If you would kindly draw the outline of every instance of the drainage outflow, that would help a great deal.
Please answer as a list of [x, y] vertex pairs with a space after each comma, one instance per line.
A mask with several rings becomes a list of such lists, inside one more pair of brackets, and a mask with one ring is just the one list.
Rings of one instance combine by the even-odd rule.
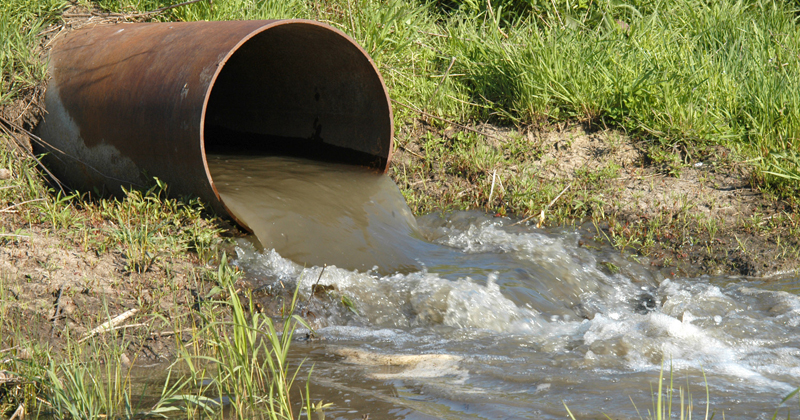
[[116, 194], [122, 186], [144, 186], [155, 176], [169, 184], [171, 194], [197, 196], [207, 201], [216, 211], [230, 214], [216, 191], [206, 160], [206, 153], [261, 154], [284, 154], [370, 166], [385, 172], [392, 149], [393, 120], [385, 85], [371, 59], [351, 38], [329, 26], [306, 20], [280, 20], [102, 25], [69, 33], [58, 40], [51, 51], [51, 79], [45, 99], [47, 114], [37, 133], [50, 145], [48, 163], [59, 178], [72, 188]]

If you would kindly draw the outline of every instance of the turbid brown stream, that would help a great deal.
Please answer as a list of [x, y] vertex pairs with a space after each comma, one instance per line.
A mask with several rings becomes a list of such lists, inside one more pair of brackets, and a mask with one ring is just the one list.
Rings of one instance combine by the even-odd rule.
[[425, 245], [420, 239], [415, 220], [398, 189], [390, 178], [367, 168], [350, 165], [327, 163], [300, 158], [273, 156], [246, 157], [233, 155], [213, 155], [208, 158], [209, 167], [225, 205], [241, 220], [245, 220], [264, 248], [277, 250], [281, 255], [298, 263], [310, 266], [328, 264], [350, 269], [364, 271], [375, 268], [383, 273], [414, 270], [421, 268], [414, 258], [418, 254], [416, 247]]
[[[760, 279], [733, 277], [669, 277], [619, 252], [588, 241], [586, 229], [539, 229], [471, 211], [412, 218], [396, 187], [386, 177], [356, 168], [273, 157], [266, 163], [254, 158], [218, 157], [209, 164], [226, 203], [254, 229], [263, 248], [243, 239], [237, 246], [236, 264], [244, 269], [254, 288], [298, 285], [304, 311], [322, 340], [296, 344], [297, 353], [311, 358], [322, 398], [337, 405], [328, 412], [347, 420], [371, 413], [372, 418], [564, 418], [563, 400], [577, 417], [637, 418], [652, 407], [650, 390], [663, 366], [674, 373], [674, 385], [692, 393], [695, 418], [705, 414], [707, 377], [711, 408], [719, 418], [770, 418], [783, 397], [800, 385], [800, 278]], [[311, 294], [314, 284], [329, 286], [324, 293]]]

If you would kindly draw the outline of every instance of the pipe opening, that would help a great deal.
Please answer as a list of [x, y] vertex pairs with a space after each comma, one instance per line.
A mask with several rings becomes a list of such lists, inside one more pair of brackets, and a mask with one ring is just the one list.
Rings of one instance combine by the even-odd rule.
[[206, 154], [257, 154], [299, 156], [313, 159], [369, 166], [385, 172], [391, 151], [392, 120], [385, 88], [376, 69], [365, 53], [347, 37], [331, 28], [307, 21], [285, 21], [267, 27], [250, 38], [231, 54], [211, 88], [204, 120], [204, 145]]

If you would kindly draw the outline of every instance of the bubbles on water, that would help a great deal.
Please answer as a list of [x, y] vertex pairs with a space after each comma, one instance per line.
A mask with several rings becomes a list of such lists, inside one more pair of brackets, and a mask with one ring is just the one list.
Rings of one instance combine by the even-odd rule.
[[[239, 244], [237, 264], [269, 281], [279, 280], [299, 285], [301, 293], [308, 297], [315, 283], [330, 285], [353, 302], [358, 314], [342, 311], [346, 316], [317, 332], [331, 341], [385, 355], [443, 354], [462, 358], [451, 368], [469, 370], [469, 376], [452, 375], [448, 380], [465, 380], [458, 392], [467, 392], [467, 386], [491, 393], [494, 389], [519, 390], [522, 383], [531, 385], [524, 395], [571, 393], [564, 384], [573, 384], [574, 375], [599, 375], [593, 381], [615, 387], [640, 387], [635, 373], [658, 374], [663, 362], [682, 375], [691, 375], [702, 388], [703, 374], [708, 376], [712, 391], [751, 399], [754, 390], [773, 397], [794, 388], [800, 373], [800, 297], [789, 292], [764, 290], [738, 280], [662, 278], [621, 257], [608, 256], [608, 250], [591, 250], [580, 246], [578, 233], [558, 235], [471, 213], [458, 213], [448, 218], [429, 216], [418, 221], [423, 235], [438, 246], [419, 259], [422, 270], [387, 275], [346, 270], [331, 266], [304, 268], [280, 257], [275, 251], [258, 252], [246, 243]], [[425, 375], [408, 368], [408, 375], [390, 378], [423, 381]], [[602, 261], [611, 261], [623, 270], [612, 272], [602, 269]], [[595, 392], [587, 385], [579, 392]]]

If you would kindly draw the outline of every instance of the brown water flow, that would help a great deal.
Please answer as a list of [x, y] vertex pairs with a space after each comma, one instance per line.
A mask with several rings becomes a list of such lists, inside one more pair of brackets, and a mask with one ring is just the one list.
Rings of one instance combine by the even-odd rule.
[[[372, 418], [437, 419], [487, 418], [558, 419], [565, 417], [564, 401], [578, 418], [596, 418], [607, 412], [615, 418], [640, 419], [639, 410], [652, 402], [651, 390], [663, 367], [673, 367], [677, 380], [695, 396], [695, 416], [703, 418], [707, 387], [715, 417], [768, 420], [782, 399], [800, 384], [800, 279], [770, 280], [718, 277], [668, 278], [641, 258], [629, 257], [612, 248], [583, 246], [592, 234], [591, 227], [540, 229], [478, 212], [459, 212], [421, 217], [415, 221], [396, 186], [387, 177], [362, 168], [283, 157], [249, 157], [218, 155], [209, 158], [209, 168], [225, 203], [255, 231], [263, 250], [244, 239], [236, 242], [234, 264], [242, 269], [255, 292], [299, 288], [300, 306], [319, 339], [295, 345], [293, 355], [315, 367], [312, 380], [316, 397], [335, 403], [328, 412], [336, 418], [357, 419], [368, 413]], [[328, 293], [314, 292], [318, 284]]]
[[209, 169], [223, 201], [236, 216], [247, 223], [265, 249], [274, 249], [282, 256], [303, 265], [309, 266], [326, 264], [353, 270], [365, 271], [375, 269], [382, 273], [415, 270], [421, 268], [414, 258], [424, 244], [419, 238], [416, 222], [402, 195], [392, 180], [387, 176], [365, 167], [316, 161], [296, 157], [272, 156], [209, 155], [208, 159]]

